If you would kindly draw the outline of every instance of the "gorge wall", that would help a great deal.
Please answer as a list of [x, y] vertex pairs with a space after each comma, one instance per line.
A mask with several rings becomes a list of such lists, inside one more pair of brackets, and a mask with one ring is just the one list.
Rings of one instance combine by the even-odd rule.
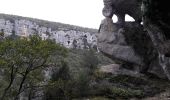
[[37, 34], [43, 39], [54, 39], [56, 42], [61, 44], [68, 48], [76, 48], [80, 49], [87, 48], [96, 48], [97, 40], [96, 36], [97, 30], [95, 29], [84, 28], [76, 26], [64, 24], [53, 22], [35, 19], [17, 16], [12, 15], [0, 14], [0, 32], [3, 32], [5, 37], [14, 34], [18, 36], [26, 37], [30, 35]]
[[[170, 81], [170, 68], [169, 70], [170, 62], [170, 57], [169, 59], [170, 50], [169, 33], [170, 29], [168, 19], [170, 15], [168, 8], [169, 7], [168, 2], [164, 2], [157, 0], [158, 1], [150, 0], [129, 0], [128, 2], [124, 0], [103, 0], [104, 6], [103, 10], [102, 11], [104, 17], [105, 17], [102, 21], [99, 29], [98, 42], [98, 47], [100, 51], [109, 57], [115, 60], [115, 59], [125, 64], [121, 66], [130, 69], [139, 71], [141, 73], [150, 73], [156, 75], [161, 78], [168, 78]], [[128, 14], [134, 18], [136, 20], [133, 23], [125, 22], [125, 14]], [[112, 18], [114, 14], [116, 14], [118, 18], [118, 22], [114, 24]], [[141, 23], [141, 20], [143, 24], [139, 24]], [[130, 65], [130, 67], [126, 66]]]

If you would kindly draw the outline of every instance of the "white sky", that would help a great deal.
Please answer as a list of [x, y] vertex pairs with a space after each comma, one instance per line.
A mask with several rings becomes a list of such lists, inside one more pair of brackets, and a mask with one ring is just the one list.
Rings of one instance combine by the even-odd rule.
[[75, 25], [92, 28], [98, 28], [102, 19], [104, 18], [102, 14], [103, 4], [103, 0], [0, 0], [1, 5], [0, 6], [0, 13], [10, 14], [22, 16], [35, 18], [52, 21], [64, 23], [68, 24]]

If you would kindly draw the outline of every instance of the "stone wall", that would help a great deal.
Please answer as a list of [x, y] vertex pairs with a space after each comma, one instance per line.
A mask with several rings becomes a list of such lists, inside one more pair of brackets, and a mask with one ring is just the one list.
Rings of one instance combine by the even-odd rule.
[[84, 28], [76, 26], [64, 24], [47, 21], [35, 19], [23, 17], [16, 16], [12, 15], [0, 14], [0, 31], [5, 33], [5, 37], [13, 34], [24, 37], [26, 37], [30, 35], [37, 34], [44, 39], [54, 39], [56, 42], [61, 44], [68, 48], [79, 48], [77, 49], [90, 48], [97, 47], [97, 40], [96, 36], [97, 30], [95, 29]]

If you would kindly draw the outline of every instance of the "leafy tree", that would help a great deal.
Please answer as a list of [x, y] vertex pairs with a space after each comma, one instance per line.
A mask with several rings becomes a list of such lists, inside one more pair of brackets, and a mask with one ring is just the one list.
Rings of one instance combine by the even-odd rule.
[[40, 37], [36, 36], [31, 36], [28, 38], [18, 38], [14, 39], [10, 38], [7, 38], [0, 42], [0, 81], [3, 83], [0, 83], [0, 100], [7, 100], [12, 98], [16, 100], [19, 98], [20, 94], [27, 90], [28, 92], [28, 89], [31, 96], [31, 92], [33, 88], [39, 87], [43, 87], [44, 84], [45, 86], [45, 76], [43, 75], [44, 70], [49, 68], [51, 67], [55, 67], [61, 63], [63, 59], [67, 54], [67, 50], [63, 47], [53, 41], [49, 40], [42, 40]]

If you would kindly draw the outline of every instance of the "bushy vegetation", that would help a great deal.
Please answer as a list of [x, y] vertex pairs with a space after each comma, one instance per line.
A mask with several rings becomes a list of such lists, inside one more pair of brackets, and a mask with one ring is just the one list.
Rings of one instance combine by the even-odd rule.
[[[91, 91], [95, 80], [94, 73], [98, 66], [100, 61], [100, 64], [112, 63], [113, 62], [109, 59], [100, 54], [96, 53], [96, 51], [92, 50], [79, 50], [73, 49], [69, 50], [57, 44], [53, 41], [49, 40], [41, 40], [41, 38], [37, 36], [31, 36], [28, 38], [20, 38], [16, 36], [9, 36], [11, 37], [2, 38], [0, 42], [0, 76], [1, 74], [0, 81], [0, 94], [1, 100], [9, 100], [13, 99], [17, 100], [21, 97], [27, 97], [30, 99], [37, 98], [37, 93], [41, 94], [40, 96], [47, 100], [65, 100], [69, 99], [87, 97], [93, 94]], [[45, 71], [51, 69], [52, 69], [50, 74], [52, 73], [50, 80], [46, 80], [45, 75]], [[103, 61], [104, 59], [108, 59], [108, 60]]]
[[0, 43], [0, 85], [1, 83], [0, 92], [0, 99], [3, 100], [10, 100], [14, 99], [17, 100], [23, 92], [27, 91], [28, 92], [30, 97], [31, 97], [33, 90], [38, 87], [43, 87], [44, 83], [44, 77], [43, 73], [46, 68], [53, 67], [57, 67], [57, 65], [61, 63], [64, 56], [65, 58], [67, 51], [64, 47], [63, 47], [50, 40], [44, 40], [46, 41], [41, 40], [41, 38], [37, 36], [32, 36], [28, 38], [15, 38], [17, 39], [9, 38], [4, 38]]
[[[65, 68], [58, 69], [55, 73], [49, 84], [53, 84], [48, 86], [51, 86], [46, 88], [46, 100], [83, 100], [83, 98], [91, 98], [90, 100], [96, 99], [96, 98], [100, 100], [100, 98], [108, 100], [116, 99], [121, 98], [121, 99], [138, 98], [142, 98], [149, 95], [155, 95], [153, 94], [158, 93], [162, 90], [151, 82], [145, 79], [121, 75], [115, 76], [111, 74], [103, 73], [98, 71], [98, 65], [113, 63], [115, 62], [109, 62], [109, 58], [105, 58], [100, 54], [99, 54], [92, 50], [70, 50], [68, 56], [65, 60], [65, 62], [63, 66]], [[107, 59], [107, 61], [103, 61], [103, 59]], [[62, 73], [66, 73], [64, 74], [64, 78]], [[104, 98], [101, 97], [106, 97]]]
[[[64, 60], [66, 61], [63, 65], [59, 70], [55, 72], [49, 84], [54, 84], [48, 86], [52, 86], [47, 88], [47, 93], [46, 99], [49, 100], [69, 100], [74, 98], [78, 98], [87, 97], [90, 95], [91, 86], [89, 86], [93, 83], [94, 77], [94, 70], [97, 68], [98, 62], [97, 56], [96, 56], [94, 51], [84, 50], [81, 52], [77, 50], [77, 54], [73, 52], [76, 52], [76, 50], [71, 50], [68, 57]], [[58, 73], [65, 73], [63, 78], [63, 75]], [[67, 77], [67, 78], [65, 77], [66, 75]]]
[[[148, 96], [152, 96], [158, 93], [159, 93], [165, 89], [166, 88], [162, 88], [162, 86], [158, 86], [166, 81], [161, 80], [162, 82], [158, 84], [155, 84], [161, 79], [154, 79], [156, 80], [150, 78], [142, 77], [135, 77], [124, 75], [117, 75], [117, 76], [110, 74], [96, 72], [95, 74], [97, 83], [99, 83], [97, 87], [97, 91], [100, 93], [100, 97], [102, 95], [109, 98], [116, 99], [118, 98], [125, 99], [125, 100], [131, 98], [143, 98]], [[165, 83], [164, 86], [167, 86]]]
[[[27, 97], [30, 100], [34, 99], [55, 100], [82, 100], [85, 98], [90, 98], [90, 100], [116, 100], [120, 98], [122, 99], [137, 98], [142, 98], [147, 96], [153, 95], [163, 90], [147, 79], [133, 77], [122, 75], [115, 76], [111, 74], [99, 72], [99, 66], [110, 64], [114, 62], [100, 53], [98, 53], [92, 49], [88, 50], [84, 49], [83, 50], [73, 49], [68, 50], [61, 46], [50, 40], [41, 40], [41, 38], [37, 36], [30, 36], [32, 37], [22, 39], [17, 37], [13, 38], [12, 37], [4, 38], [0, 41], [0, 94], [1, 100], [16, 100], [23, 96]], [[50, 72], [47, 79], [45, 75], [44, 75], [46, 71]]]

